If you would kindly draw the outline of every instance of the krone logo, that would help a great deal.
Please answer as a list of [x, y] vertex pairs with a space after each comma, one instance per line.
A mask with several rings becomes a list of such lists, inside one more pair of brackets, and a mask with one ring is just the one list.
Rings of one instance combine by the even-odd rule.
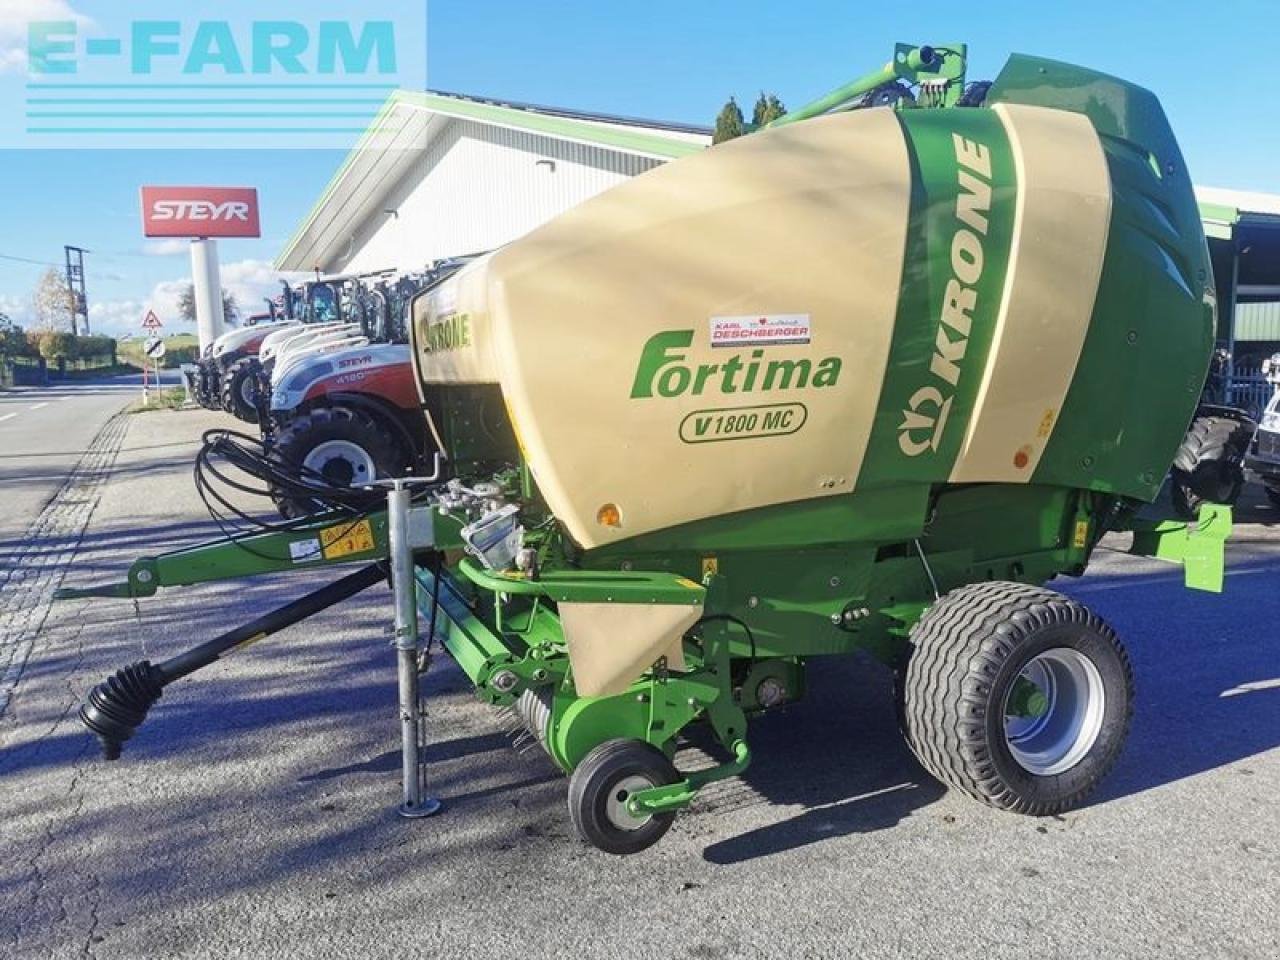
[[991, 157], [987, 147], [954, 134], [958, 189], [955, 205], [955, 228], [950, 246], [951, 275], [944, 289], [936, 324], [934, 345], [929, 364], [930, 377], [937, 383], [920, 387], [910, 398], [899, 433], [899, 447], [909, 457], [937, 451], [944, 432], [952, 400], [961, 381], [974, 314], [979, 305], [978, 288], [985, 265], [984, 239], [988, 233], [992, 191]]
[[939, 389], [929, 384], [917, 390], [909, 400], [908, 409], [903, 411], [904, 419], [898, 428], [900, 449], [908, 456], [916, 456], [927, 451], [936, 451], [945, 428], [951, 407], [952, 397], [943, 395]]
[[429, 320], [426, 328], [423, 346], [427, 352], [439, 352], [463, 349], [471, 346], [470, 315], [454, 313], [437, 319]]

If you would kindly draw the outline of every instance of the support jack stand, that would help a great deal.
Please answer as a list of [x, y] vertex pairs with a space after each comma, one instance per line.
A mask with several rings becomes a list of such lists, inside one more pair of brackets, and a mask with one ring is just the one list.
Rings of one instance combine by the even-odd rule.
[[395, 614], [394, 646], [397, 652], [399, 711], [402, 739], [402, 766], [403, 798], [398, 810], [401, 816], [414, 819], [432, 816], [443, 808], [439, 799], [426, 795], [424, 713], [419, 690], [419, 635], [413, 548], [410, 526], [411, 483], [424, 481], [395, 479], [388, 493], [388, 527]]

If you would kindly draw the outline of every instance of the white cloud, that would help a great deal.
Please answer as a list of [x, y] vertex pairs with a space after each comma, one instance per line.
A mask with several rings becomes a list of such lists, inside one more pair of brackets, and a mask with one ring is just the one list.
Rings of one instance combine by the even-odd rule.
[[[148, 309], [154, 310], [168, 332], [192, 332], [195, 327], [179, 318], [178, 299], [191, 281], [189, 275], [177, 279], [162, 281], [154, 286], [149, 297], [144, 300], [90, 301], [90, 325], [94, 332], [115, 336], [136, 335], [141, 332], [141, 320]], [[265, 308], [264, 297], [275, 297], [281, 291], [280, 280], [285, 279], [295, 282], [305, 274], [282, 274], [274, 270], [268, 261], [250, 259], [221, 264], [221, 278], [223, 287], [235, 296], [243, 315], [263, 312]], [[0, 299], [0, 309], [4, 309], [4, 301]], [[11, 314], [20, 323], [16, 314]]]
[[91, 331], [96, 334], [119, 336], [123, 334], [137, 332], [142, 318], [145, 312], [144, 306], [141, 302], [132, 300], [108, 301], [95, 301], [91, 299], [89, 313]]
[[67, 0], [4, 0], [4, 9], [0, 17], [0, 72], [26, 72], [27, 66], [28, 24], [35, 21], [75, 21], [81, 31], [93, 22], [90, 18], [75, 11]]
[[0, 295], [0, 313], [4, 314], [12, 321], [19, 326], [29, 329], [34, 327], [36, 318], [31, 300], [27, 298], [4, 295]]
[[143, 253], [150, 256], [174, 256], [189, 253], [191, 241], [187, 239], [177, 238], [162, 239], [147, 241], [143, 246]]
[[222, 285], [235, 296], [244, 316], [266, 311], [265, 297], [274, 297], [282, 291], [281, 280], [286, 279], [294, 283], [305, 277], [305, 273], [280, 273], [267, 261], [249, 259], [221, 265]]
[[[189, 275], [156, 283], [147, 297], [112, 300], [94, 299], [90, 290], [90, 326], [93, 333], [114, 336], [140, 335], [141, 321], [148, 309], [154, 310], [168, 332], [194, 332], [194, 325], [180, 319], [178, 307], [179, 298], [191, 281]], [[303, 273], [278, 273], [268, 261], [248, 259], [221, 264], [221, 276], [223, 287], [235, 296], [243, 316], [265, 312], [264, 298], [276, 296], [281, 291], [280, 281], [287, 278], [292, 284], [306, 277]], [[30, 298], [0, 294], [0, 311], [16, 323], [28, 329], [35, 329], [36, 319]]]

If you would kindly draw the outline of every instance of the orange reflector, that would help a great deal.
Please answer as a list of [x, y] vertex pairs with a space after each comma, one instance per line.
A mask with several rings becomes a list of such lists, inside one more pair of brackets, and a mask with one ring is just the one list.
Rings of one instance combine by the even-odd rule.
[[614, 503], [606, 503], [597, 510], [597, 521], [600, 525], [610, 527], [621, 528], [621, 514], [619, 509]]
[[1025, 469], [1029, 463], [1030, 459], [1030, 450], [1026, 446], [1016, 452], [1013, 459], [1013, 463], [1016, 469]]

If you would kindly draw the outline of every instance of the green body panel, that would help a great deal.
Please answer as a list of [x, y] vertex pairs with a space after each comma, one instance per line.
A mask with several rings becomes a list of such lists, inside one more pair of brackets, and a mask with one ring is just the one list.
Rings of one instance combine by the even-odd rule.
[[[516, 646], [507, 642], [472, 611], [466, 596], [452, 578], [443, 574], [438, 585], [434, 582], [436, 575], [431, 571], [421, 567], [416, 570], [417, 594], [423, 632], [431, 639], [434, 625], [434, 637], [439, 639], [462, 670], [482, 690], [495, 670], [518, 659], [530, 649], [528, 645]], [[438, 599], [439, 606], [433, 619], [432, 598]], [[536, 613], [528, 619], [536, 623]]]
[[719, 516], [643, 535], [595, 552], [600, 557], [631, 557], [644, 554], [658, 557], [680, 551], [718, 552], [770, 548], [803, 548], [825, 542], [890, 542], [913, 538], [923, 531], [929, 500], [929, 486], [909, 485], [867, 491], [847, 496], [810, 500]]
[[551, 570], [534, 580], [515, 572], [501, 573], [486, 570], [472, 560], [464, 558], [458, 564], [458, 571], [479, 588], [506, 595], [544, 596], [558, 602], [603, 603], [624, 603], [702, 605], [706, 592], [702, 586], [684, 577], [664, 572], [621, 570], [617, 571]]
[[[856, 489], [945, 482], [957, 457], [974, 404], [998, 316], [1011, 245], [1016, 199], [1014, 164], [1006, 134], [998, 117], [988, 110], [907, 111], [900, 114], [912, 166], [913, 186], [904, 272], [892, 346], [870, 440]], [[967, 332], [942, 321], [948, 285], [953, 279], [952, 246], [958, 230], [968, 228], [957, 219], [957, 200], [962, 190], [958, 174], [965, 169], [957, 158], [956, 136], [986, 148], [990, 169], [990, 195], [980, 277], [971, 285], [978, 293]], [[909, 410], [933, 419], [932, 443], [913, 457], [903, 452], [900, 429]], [[933, 370], [943, 350], [955, 359], [941, 368], [956, 379], [954, 383]], [[930, 429], [923, 427], [917, 443], [930, 440]]]
[[1129, 525], [1134, 534], [1131, 553], [1142, 556], [1149, 556], [1183, 565], [1186, 585], [1191, 588], [1217, 593], [1222, 591], [1225, 577], [1224, 558], [1225, 543], [1232, 530], [1232, 508], [1226, 505], [1204, 504], [1200, 509], [1195, 524], [1165, 520], [1136, 520]]
[[1118, 493], [1148, 501], [1155, 497], [1198, 402], [1208, 368], [1214, 334], [1214, 311], [1206, 296], [1212, 280], [1200, 216], [1184, 161], [1158, 100], [1147, 90], [1098, 72], [1033, 57], [1014, 56], [989, 91], [988, 102], [1023, 103], [1086, 114], [1099, 133], [1111, 178], [1113, 203], [1105, 262], [1089, 331], [1057, 425], [1033, 477], [1034, 482], [1073, 486]]

